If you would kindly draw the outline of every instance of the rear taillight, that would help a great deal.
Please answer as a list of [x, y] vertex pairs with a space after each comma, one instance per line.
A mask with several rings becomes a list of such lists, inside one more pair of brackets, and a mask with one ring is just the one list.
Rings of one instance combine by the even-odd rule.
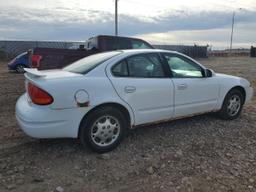
[[40, 55], [32, 55], [32, 60], [31, 58], [32, 64], [32, 68], [39, 68], [41, 59], [42, 59], [42, 56]]
[[45, 91], [43, 90], [31, 83], [28, 83], [28, 93], [33, 103], [40, 105], [48, 105], [52, 103], [53, 101], [53, 99], [51, 95]]

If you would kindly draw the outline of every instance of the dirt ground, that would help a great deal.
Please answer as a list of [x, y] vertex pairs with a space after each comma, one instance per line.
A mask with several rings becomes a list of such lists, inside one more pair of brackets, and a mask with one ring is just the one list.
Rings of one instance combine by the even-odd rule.
[[[245, 106], [242, 115], [239, 119], [231, 121], [220, 120], [216, 116], [209, 114], [148, 127], [138, 128], [131, 132], [121, 145], [115, 150], [107, 154], [100, 155], [93, 153], [88, 149], [83, 149], [76, 139], [61, 139], [43, 140], [33, 139], [25, 135], [20, 129], [15, 120], [14, 111], [16, 99], [24, 92], [24, 80], [23, 75], [8, 72], [5, 62], [0, 62], [0, 191], [33, 192], [63, 191], [67, 192], [78, 191], [95, 191], [99, 192], [112, 191], [126, 192], [131, 191], [186, 191], [190, 192], [223, 191], [235, 191], [239, 192], [246, 191], [256, 192], [256, 98], [250, 103]], [[256, 90], [256, 58], [237, 57], [235, 58], [218, 58], [200, 59], [202, 63], [218, 72], [236, 75], [244, 77], [251, 81]]]

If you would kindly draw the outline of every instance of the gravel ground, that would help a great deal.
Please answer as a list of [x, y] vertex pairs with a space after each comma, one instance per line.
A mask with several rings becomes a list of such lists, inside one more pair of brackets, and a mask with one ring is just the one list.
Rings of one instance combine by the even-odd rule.
[[[239, 119], [231, 121], [221, 120], [211, 114], [203, 115], [152, 126], [138, 128], [132, 131], [120, 146], [115, 150], [107, 154], [100, 155], [93, 153], [88, 149], [83, 149], [77, 140], [68, 139], [39, 140], [30, 138], [21, 132], [15, 120], [14, 113], [15, 102], [24, 91], [24, 80], [23, 75], [8, 72], [4, 62], [0, 62], [0, 133], [0, 192], [11, 191], [41, 192], [48, 191], [68, 192], [75, 191], [148, 191], [203, 191], [238, 191], [256, 191], [256, 126], [255, 122], [256, 116], [256, 99], [245, 106], [242, 115]], [[235, 58], [220, 58], [200, 59], [202, 63], [218, 72], [242, 76], [250, 80], [256, 90], [256, 58], [237, 57]]]

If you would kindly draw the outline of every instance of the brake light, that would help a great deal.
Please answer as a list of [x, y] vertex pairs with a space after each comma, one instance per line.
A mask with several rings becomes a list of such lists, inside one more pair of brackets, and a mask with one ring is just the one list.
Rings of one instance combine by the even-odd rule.
[[43, 90], [31, 83], [28, 83], [28, 93], [33, 103], [40, 105], [48, 105], [52, 103], [53, 101], [53, 99], [51, 95], [45, 91]]
[[40, 55], [32, 55], [32, 68], [38, 68], [40, 66], [40, 62], [42, 58], [42, 56]]

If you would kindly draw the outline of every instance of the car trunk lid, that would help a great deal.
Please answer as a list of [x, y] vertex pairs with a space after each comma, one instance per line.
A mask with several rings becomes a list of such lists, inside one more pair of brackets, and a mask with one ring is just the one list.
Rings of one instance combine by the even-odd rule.
[[70, 72], [62, 70], [46, 70], [40, 71], [35, 68], [25, 68], [26, 73], [25, 77], [26, 76], [33, 79], [38, 78], [47, 80], [51, 79], [64, 78], [80, 76], [82, 76], [81, 74], [75, 73]]

